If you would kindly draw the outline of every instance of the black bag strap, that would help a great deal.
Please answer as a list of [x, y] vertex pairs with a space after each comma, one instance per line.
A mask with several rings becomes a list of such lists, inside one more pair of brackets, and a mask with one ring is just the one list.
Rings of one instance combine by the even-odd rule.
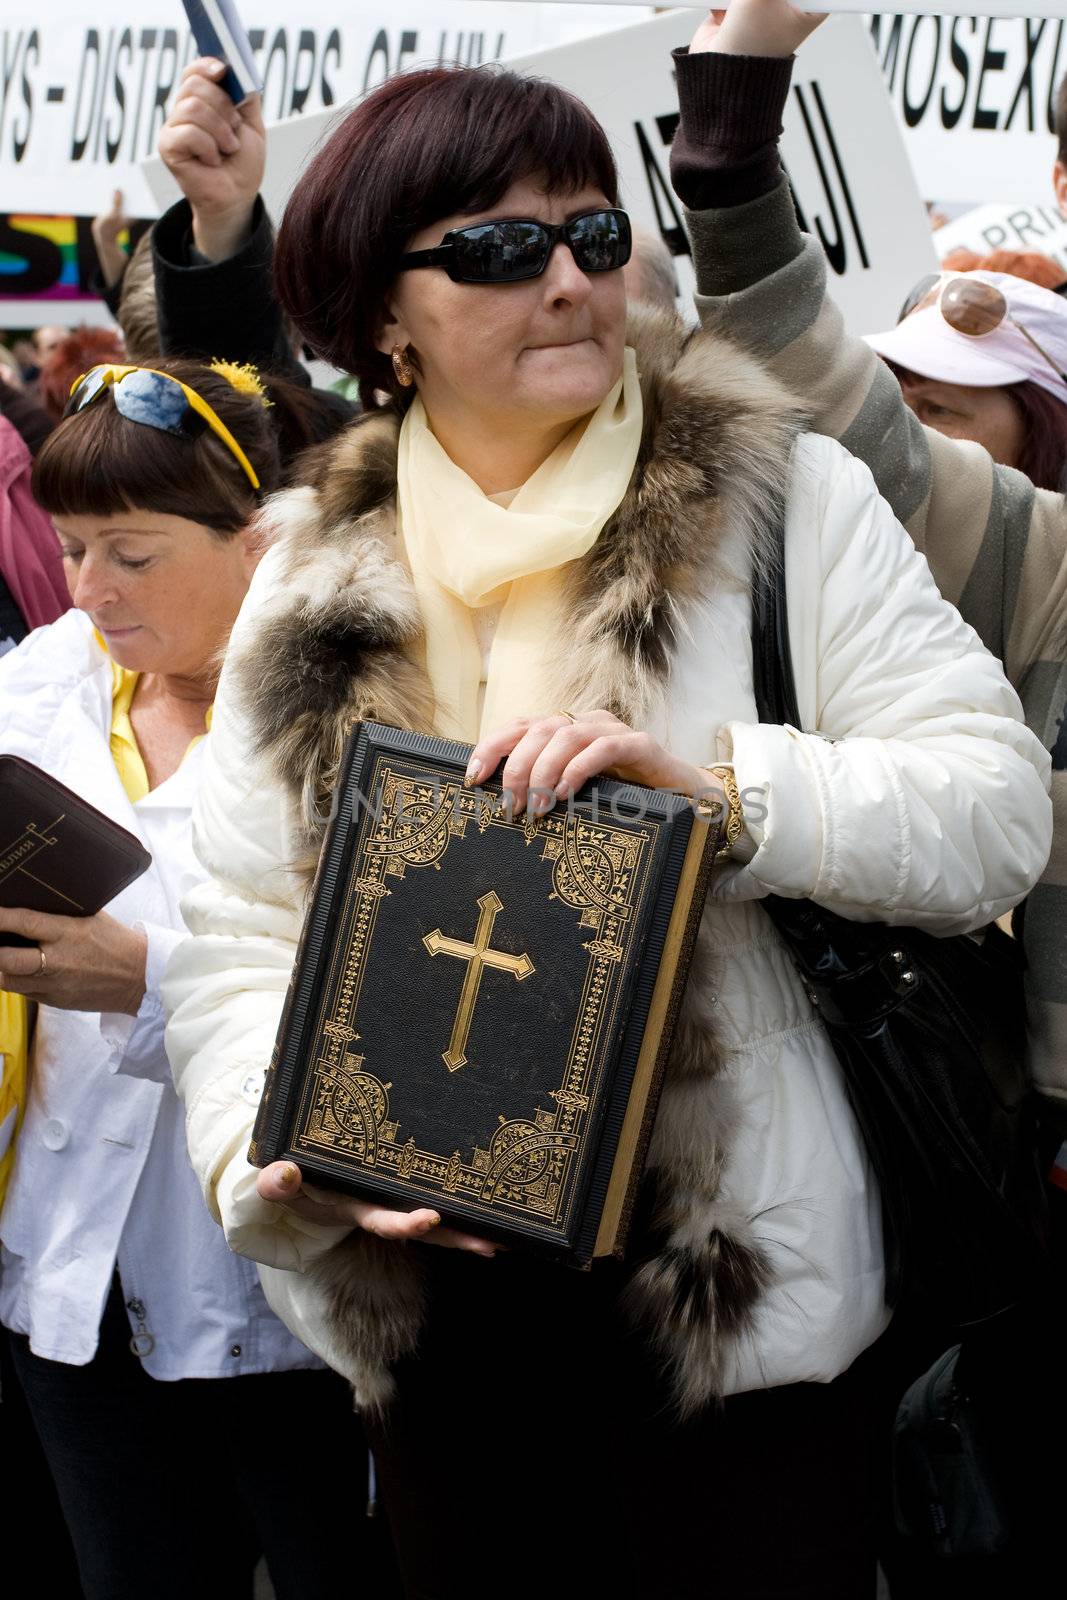
[[758, 717], [761, 722], [801, 728], [789, 637], [785, 577], [784, 514], [776, 523], [765, 559], [757, 563], [752, 585], [754, 686]]
[[[880, 923], [850, 923], [808, 900], [768, 895], [759, 902], [788, 945], [811, 1000], [827, 1023], [848, 1027], [874, 1025], [898, 1007], [917, 983], [904, 929], [893, 932]], [[754, 691], [759, 721], [803, 729], [795, 683], [789, 637], [785, 566], [785, 512], [773, 530], [764, 558], [756, 564], [752, 582], [752, 636]]]

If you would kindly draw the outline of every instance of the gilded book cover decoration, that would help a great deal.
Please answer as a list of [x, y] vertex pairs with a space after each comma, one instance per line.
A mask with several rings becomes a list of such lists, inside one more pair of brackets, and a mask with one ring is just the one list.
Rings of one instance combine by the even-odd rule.
[[473, 788], [462, 783], [470, 747], [367, 723], [353, 729], [250, 1154], [258, 1165], [289, 1156], [309, 1179], [405, 1208], [430, 1204], [456, 1225], [581, 1262], [620, 1249], [707, 879], [706, 827], [682, 797], [604, 780], [541, 818], [510, 816], [497, 779]]

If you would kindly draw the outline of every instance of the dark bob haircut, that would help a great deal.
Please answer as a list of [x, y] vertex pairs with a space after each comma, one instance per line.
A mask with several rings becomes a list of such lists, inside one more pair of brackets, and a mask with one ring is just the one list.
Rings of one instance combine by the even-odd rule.
[[514, 182], [537, 176], [554, 196], [595, 186], [613, 206], [618, 198], [618, 174], [605, 132], [585, 105], [558, 86], [494, 67], [441, 68], [407, 72], [389, 80], [352, 110], [309, 164], [289, 201], [276, 243], [275, 272], [280, 300], [310, 347], [321, 357], [359, 378], [365, 406], [372, 403], [372, 390], [398, 391], [390, 360], [374, 347], [398, 261], [413, 234], [440, 219], [492, 209]]
[[[179, 516], [202, 524], [221, 536], [230, 536], [248, 523], [261, 498], [228, 448], [208, 427], [194, 439], [179, 437], [122, 417], [108, 391], [81, 412], [62, 421], [46, 440], [33, 463], [32, 490], [37, 501], [50, 515], [111, 515], [138, 509]], [[193, 361], [161, 358], [150, 365], [181, 380], [209, 404], [240, 445], [260, 480], [262, 494], [275, 488], [279, 480], [278, 448], [270, 412], [257, 396], [241, 392], [209, 367]]]

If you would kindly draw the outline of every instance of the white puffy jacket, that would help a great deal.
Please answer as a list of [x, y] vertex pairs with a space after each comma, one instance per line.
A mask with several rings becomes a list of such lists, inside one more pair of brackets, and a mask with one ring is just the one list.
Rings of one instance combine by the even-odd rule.
[[[636, 719], [686, 761], [732, 761], [741, 790], [762, 791], [765, 815], [752, 814], [748, 861], [725, 864], [712, 886], [701, 936], [715, 982], [703, 981], [698, 1004], [724, 1055], [711, 1116], [730, 1098], [731, 1153], [721, 1187], [692, 1221], [695, 1229], [731, 1223], [759, 1241], [773, 1269], [748, 1331], [727, 1354], [718, 1386], [726, 1392], [837, 1376], [885, 1327], [879, 1203], [834, 1055], [789, 960], [757, 902], [766, 892], [808, 897], [851, 918], [915, 925], [945, 935], [984, 925], [1021, 900], [1042, 870], [1050, 846], [1049, 755], [1022, 723], [1019, 703], [996, 661], [936, 590], [925, 563], [878, 494], [868, 471], [832, 440], [804, 434], [785, 455], [787, 582], [793, 663], [805, 732], [757, 723], [753, 696], [749, 596], [752, 520], [739, 500], [714, 552], [694, 543], [683, 583], [677, 549], [663, 584], [677, 583], [668, 669]], [[233, 1248], [260, 1261], [269, 1301], [302, 1339], [344, 1371], [354, 1367], [336, 1342], [321, 1292], [303, 1275], [340, 1237], [258, 1199], [247, 1156], [258, 1080], [269, 1059], [300, 931], [305, 880], [294, 874], [294, 802], [234, 701], [235, 663], [270, 647], [282, 618], [313, 620], [341, 594], [350, 612], [400, 617], [413, 601], [385, 518], [315, 526], [335, 478], [378, 424], [345, 434], [316, 484], [276, 501], [278, 544], [261, 563], [242, 611], [218, 695], [194, 823], [195, 848], [209, 876], [182, 903], [191, 938], [174, 953], [164, 986], [168, 1052], [187, 1113], [192, 1163]], [[584, 673], [555, 704], [599, 705], [595, 648], [583, 649], [587, 619], [575, 613], [548, 645]], [[710, 1113], [668, 1083], [650, 1159], [670, 1161], [670, 1145], [698, 1139]], [[721, 355], [713, 378], [699, 381], [747, 407], [752, 381], [741, 367], [737, 389]], [[702, 447], [722, 454], [732, 446], [720, 409], [717, 438]], [[617, 537], [631, 537], [624, 500]], [[677, 500], [664, 505], [677, 532]], [[348, 573], [339, 551], [358, 552]], [[686, 371], [676, 359], [665, 384]], [[695, 598], [702, 562], [709, 579]]]

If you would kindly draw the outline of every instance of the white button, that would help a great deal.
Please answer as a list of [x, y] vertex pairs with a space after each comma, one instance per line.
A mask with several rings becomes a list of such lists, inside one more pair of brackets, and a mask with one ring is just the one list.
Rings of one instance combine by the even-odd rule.
[[246, 1076], [241, 1087], [241, 1096], [249, 1105], [258, 1106], [262, 1096], [265, 1078], [265, 1069], [261, 1069]]
[[54, 1152], [62, 1150], [68, 1144], [70, 1135], [68, 1126], [58, 1118], [50, 1118], [45, 1123], [42, 1134], [42, 1140], [46, 1148]]

